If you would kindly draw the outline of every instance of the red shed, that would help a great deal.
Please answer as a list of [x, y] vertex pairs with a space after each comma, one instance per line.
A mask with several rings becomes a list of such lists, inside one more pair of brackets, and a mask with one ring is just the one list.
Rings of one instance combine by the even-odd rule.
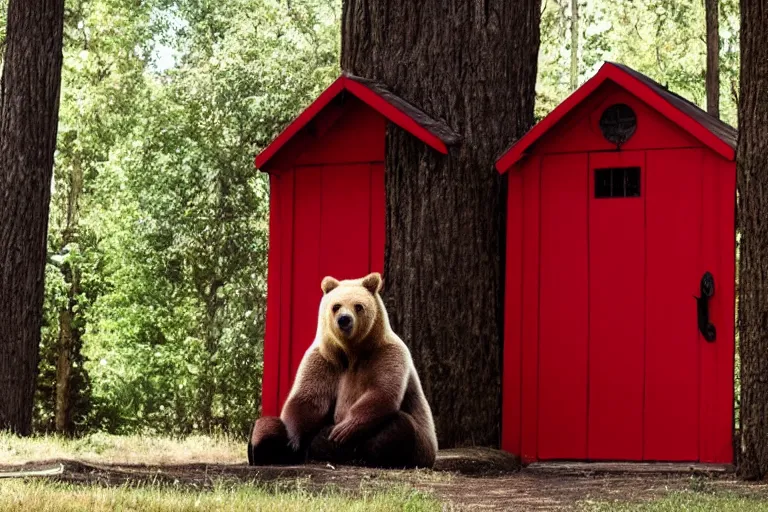
[[734, 372], [736, 131], [642, 74], [621, 65], [605, 63], [599, 72], [524, 136], [497, 163], [498, 172], [509, 174], [503, 388], [502, 447], [528, 461], [561, 459], [590, 460], [732, 462]]
[[262, 415], [278, 415], [288, 393], [300, 361], [315, 335], [322, 277], [328, 274], [340, 279], [360, 277], [372, 271], [383, 272], [385, 233], [385, 196], [384, 179], [385, 139], [388, 122], [397, 125], [439, 152], [446, 154], [457, 138], [446, 125], [431, 118], [375, 82], [344, 74], [331, 85], [256, 158], [256, 167], [270, 174], [270, 207], [267, 308], [262, 395]]

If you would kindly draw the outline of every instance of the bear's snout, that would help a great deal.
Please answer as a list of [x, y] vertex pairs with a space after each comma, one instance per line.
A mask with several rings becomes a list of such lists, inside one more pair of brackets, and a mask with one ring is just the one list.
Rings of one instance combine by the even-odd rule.
[[346, 313], [339, 316], [337, 320], [337, 323], [340, 329], [345, 332], [349, 332], [352, 328], [353, 324], [353, 317], [349, 314]]

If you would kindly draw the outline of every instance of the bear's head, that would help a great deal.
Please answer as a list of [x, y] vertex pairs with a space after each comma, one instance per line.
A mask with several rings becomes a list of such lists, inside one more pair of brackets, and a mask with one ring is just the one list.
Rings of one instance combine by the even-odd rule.
[[372, 273], [360, 279], [340, 281], [330, 276], [325, 277], [322, 281], [321, 287], [324, 294], [321, 310], [321, 317], [320, 321], [330, 338], [344, 349], [352, 349], [360, 342], [370, 337], [376, 329], [381, 329], [385, 321], [380, 299], [378, 295], [382, 285], [382, 279], [380, 273]]

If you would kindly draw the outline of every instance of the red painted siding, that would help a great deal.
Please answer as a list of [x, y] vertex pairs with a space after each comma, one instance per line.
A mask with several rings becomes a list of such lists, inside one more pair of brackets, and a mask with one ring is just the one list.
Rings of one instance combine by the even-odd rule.
[[523, 205], [522, 284], [522, 363], [521, 380], [522, 422], [521, 430], [522, 440], [522, 458], [526, 463], [538, 459], [538, 371], [539, 339], [539, 292], [540, 276], [539, 267], [541, 230], [540, 232], [541, 206], [540, 194], [541, 186], [541, 157], [532, 157], [522, 171]]
[[324, 218], [324, 210], [321, 200], [324, 196], [322, 189], [322, 183], [325, 177], [323, 167], [297, 167], [294, 172], [295, 184], [294, 202], [295, 206], [292, 273], [292, 293], [290, 298], [292, 321], [291, 342], [284, 346], [289, 352], [290, 365], [288, 373], [292, 380], [306, 349], [311, 343], [316, 333], [318, 305], [321, 297], [320, 282], [322, 278], [320, 262], [318, 256], [324, 241], [317, 220]]
[[588, 179], [586, 154], [548, 156], [543, 159], [541, 183], [540, 300], [538, 400], [538, 458], [543, 459], [582, 459], [586, 457], [587, 425], [588, 284], [587, 265], [587, 189]]
[[719, 216], [716, 229], [720, 235], [718, 249], [720, 275], [717, 280], [722, 284], [718, 287], [719, 295], [714, 301], [713, 317], [719, 330], [720, 342], [717, 346], [716, 368], [717, 392], [718, 401], [708, 419], [712, 422], [712, 442], [706, 451], [702, 445], [701, 460], [707, 462], [731, 462], [733, 458], [734, 406], [735, 301], [736, 263], [735, 203], [736, 193], [736, 168], [734, 163], [725, 160], [713, 154], [707, 154], [708, 159], [716, 160], [719, 172], [718, 183]]
[[[281, 279], [281, 242], [280, 217], [281, 209], [278, 201], [271, 201], [270, 206], [268, 262], [267, 301], [266, 312], [264, 351], [263, 358], [264, 362], [262, 384], [262, 415], [269, 415], [273, 416], [279, 414], [278, 395], [278, 371], [280, 332], [280, 297], [279, 290]], [[280, 197], [280, 178], [276, 175], [271, 175], [269, 180], [270, 186], [270, 196], [275, 197]]]
[[281, 182], [279, 199], [280, 217], [280, 254], [281, 260], [280, 267], [281, 271], [279, 287], [280, 321], [280, 341], [278, 347], [278, 373], [277, 377], [278, 409], [282, 409], [283, 404], [290, 386], [290, 341], [292, 337], [293, 318], [290, 299], [291, 295], [293, 274], [292, 269], [293, 263], [293, 247], [294, 197], [295, 175], [291, 171], [278, 176]]
[[[392, 94], [381, 84], [370, 83], [360, 78], [345, 74], [336, 80], [310, 105], [273, 140], [255, 159], [256, 168], [271, 172], [275, 169], [285, 169], [294, 165], [296, 156], [317, 140], [325, 137], [325, 132], [353, 105], [356, 113], [375, 115], [398, 126], [442, 154], [448, 154], [447, 144], [455, 144], [459, 138], [443, 123], [429, 118], [425, 113]], [[348, 155], [355, 153], [357, 148], [352, 147], [341, 151], [326, 152], [325, 163], [357, 161], [348, 159]], [[361, 130], [357, 134], [360, 138], [350, 139], [353, 144], [372, 135]], [[363, 121], [353, 123], [363, 129], [368, 128]], [[317, 164], [317, 160], [298, 162], [304, 164]], [[383, 139], [379, 142], [383, 145]]]
[[[733, 128], [710, 116], [693, 104], [670, 92], [664, 86], [625, 66], [607, 62], [600, 68], [599, 72], [580, 87], [512, 146], [496, 163], [497, 170], [503, 175], [529, 154], [536, 151], [534, 147], [544, 138], [555, 132], [565, 130], [568, 134], [561, 139], [555, 138], [554, 150], [548, 150], [543, 153], [563, 152], [563, 146], [580, 139], [584, 140], [589, 136], [586, 132], [575, 130], [575, 124], [580, 122], [586, 117], [591, 117], [588, 127], [593, 133], [593, 139], [604, 147], [574, 146], [573, 151], [594, 151], [614, 149], [611, 145], [594, 138], [599, 132], [595, 123], [598, 114], [590, 109], [596, 101], [616, 102], [619, 97], [611, 97], [614, 91], [630, 95], [652, 109], [647, 111], [650, 115], [640, 114], [636, 134], [622, 146], [626, 150], [643, 150], [676, 147], [691, 147], [690, 143], [678, 146], [661, 138], [662, 146], [648, 144], [642, 133], [643, 127], [660, 128], [667, 122], [675, 128], [671, 134], [675, 138], [692, 137], [701, 143], [694, 145], [705, 147], [729, 161], [735, 158], [736, 132]], [[651, 129], [644, 134], [655, 137]]]
[[385, 173], [384, 164], [380, 163], [373, 163], [370, 169], [371, 177], [370, 224], [370, 263], [369, 267], [371, 272], [380, 272], [383, 276], [384, 270], [384, 253], [386, 233], [386, 207], [385, 184]]
[[[280, 261], [275, 267], [287, 270], [281, 275], [280, 309], [281, 313], [280, 341], [278, 346], [265, 345], [265, 396], [277, 396], [278, 412], [286, 398], [303, 355], [315, 337], [319, 302], [321, 298], [320, 282], [324, 276], [331, 275], [341, 280], [360, 277], [374, 270], [381, 271], [383, 266], [384, 238], [383, 170], [381, 164], [352, 164], [348, 165], [311, 166], [298, 167], [281, 175], [282, 182], [291, 184], [290, 190], [280, 195], [283, 214], [279, 219], [281, 224], [279, 233], [281, 242]], [[277, 389], [273, 390], [268, 383], [274, 380], [275, 352], [278, 353]], [[266, 340], [275, 334], [268, 324]], [[284, 219], [290, 219], [290, 226], [285, 225]]]
[[599, 120], [605, 108], [616, 103], [624, 103], [631, 107], [636, 113], [638, 120], [636, 132], [621, 149], [627, 151], [666, 148], [695, 147], [703, 147], [702, 143], [677, 127], [674, 123], [655, 114], [651, 107], [635, 96], [627, 92], [612, 82], [607, 82], [598, 88], [594, 95], [567, 115], [556, 128], [545, 135], [531, 148], [531, 152], [537, 154], [547, 154], [581, 152], [614, 151], [616, 147], [603, 137], [599, 127]]
[[[588, 459], [618, 459], [641, 460], [642, 454], [644, 344], [644, 292], [645, 278], [643, 197], [619, 198], [595, 198], [595, 168], [640, 167], [641, 180], [644, 174], [644, 152], [623, 151], [618, 153], [590, 153], [589, 192], [589, 340]], [[641, 194], [645, 190], [641, 182]]]
[[700, 459], [704, 462], [715, 462], [730, 461], [732, 449], [733, 415], [733, 396], [734, 346], [730, 341], [734, 339], [735, 321], [735, 289], [728, 284], [735, 282], [735, 226], [733, 198], [735, 194], [735, 175], [732, 171], [732, 163], [712, 154], [704, 153], [703, 158], [703, 197], [702, 262], [700, 272], [711, 271], [715, 279], [715, 294], [710, 302], [711, 321], [717, 328], [717, 339], [713, 344], [701, 340], [701, 380], [700, 421]]
[[[346, 279], [362, 277], [369, 271], [370, 265], [369, 249], [370, 245], [370, 164], [356, 164], [324, 169], [322, 177], [322, 212], [320, 218], [321, 243], [320, 248], [320, 262], [321, 274], [334, 276], [338, 279]], [[297, 251], [304, 250], [298, 246]]]
[[[502, 448], [520, 454], [524, 462], [558, 459], [732, 462], [735, 259], [734, 250], [735, 165], [704, 147], [661, 150], [560, 154], [528, 157], [509, 177], [502, 430]], [[642, 194], [638, 198], [595, 199], [594, 168], [640, 166]], [[716, 294], [710, 304], [711, 317], [719, 332], [716, 343], [707, 343], [698, 333], [695, 299], [702, 274], [708, 270], [716, 276]]]
[[270, 234], [267, 311], [265, 334], [262, 415], [275, 415], [279, 413], [304, 352], [315, 337], [321, 278], [330, 274], [339, 279], [359, 278], [372, 271], [383, 272], [386, 221], [384, 171], [386, 129], [388, 122], [398, 126], [441, 154], [448, 154], [447, 145], [454, 144], [460, 139], [449, 127], [387, 91], [384, 85], [344, 73], [333, 83], [255, 158], [256, 167], [270, 174]]
[[314, 118], [312, 130], [299, 133], [272, 159], [271, 164], [292, 165], [285, 170], [271, 170], [270, 244], [268, 290], [268, 313], [265, 342], [262, 415], [278, 415], [304, 353], [315, 337], [319, 302], [322, 295], [320, 284], [324, 276], [331, 275], [339, 279], [359, 278], [373, 270], [383, 272], [385, 230], [384, 145], [386, 119], [356, 98], [350, 97], [344, 102], [334, 101]]
[[501, 448], [509, 452], [521, 454], [521, 439], [522, 417], [521, 413], [522, 345], [522, 284], [523, 183], [523, 173], [514, 173], [508, 176], [507, 231], [506, 235], [505, 306], [503, 360], [503, 367], [509, 370], [502, 372], [502, 423]]
[[647, 152], [647, 294], [646, 298], [647, 322], [645, 397], [645, 430], [644, 459], [649, 460], [698, 460], [699, 348], [703, 340], [698, 336], [694, 295], [698, 295], [700, 262], [702, 177], [701, 172], [702, 150], [673, 150]]
[[316, 123], [324, 117], [333, 116], [332, 122], [309, 142], [296, 140], [296, 143], [305, 142], [298, 148], [290, 148], [299, 153], [294, 165], [340, 164], [349, 163], [367, 163], [375, 161], [384, 161], [386, 119], [352, 96], [344, 103], [343, 114], [334, 116], [332, 112], [320, 114]]

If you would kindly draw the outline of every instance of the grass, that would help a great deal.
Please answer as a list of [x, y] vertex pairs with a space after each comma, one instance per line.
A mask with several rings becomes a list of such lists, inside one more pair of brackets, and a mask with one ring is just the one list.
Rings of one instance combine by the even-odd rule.
[[[100, 464], [132, 464], [165, 465], [205, 463], [216, 464], [246, 464], [246, 441], [229, 436], [193, 436], [180, 438], [134, 435], [114, 435], [97, 433], [74, 439], [53, 435], [42, 435], [24, 438], [0, 431], [0, 465], [15, 465], [54, 459], [69, 459]], [[454, 475], [426, 470], [388, 470], [383, 472], [395, 480], [411, 483], [437, 482], [444, 483], [452, 479]]]
[[[426, 471], [361, 471], [340, 479], [334, 472], [328, 480], [292, 479], [269, 484], [226, 473], [208, 473], [208, 469], [185, 472], [176, 468], [186, 477], [159, 485], [160, 479], [133, 479], [126, 485], [69, 484], [45, 479], [0, 479], [0, 512], [29, 510], [55, 512], [92, 510], [96, 511], [239, 510], [312, 511], [336, 510], [385, 511], [393, 510], [424, 511], [451, 509], [453, 500], [462, 497], [465, 490], [468, 495], [488, 493], [481, 501], [492, 506], [496, 501], [496, 493], [518, 487], [529, 494], [527, 501], [543, 503], [558, 499], [585, 512], [671, 512], [675, 511], [706, 512], [768, 512], [768, 485], [694, 478], [687, 483], [678, 481], [672, 488], [685, 489], [669, 492], [667, 487], [643, 493], [634, 499], [631, 485], [624, 493], [599, 491], [591, 499], [574, 503], [575, 497], [552, 489], [538, 491], [524, 478], [516, 480], [513, 476], [495, 483], [493, 479], [479, 479], [469, 482], [449, 473]], [[198, 436], [179, 438], [134, 435], [118, 436], [95, 434], [76, 439], [48, 436], [23, 438], [0, 432], [0, 464], [15, 465], [53, 459], [72, 459], [99, 464], [142, 463], [155, 466], [201, 463], [244, 465], [246, 459], [244, 441], [233, 437]], [[644, 490], [644, 482], [639, 479], [636, 490]], [[101, 482], [97, 475], [91, 479], [83, 472], [82, 477]], [[431, 490], [419, 493], [414, 487]], [[438, 499], [441, 495], [446, 501], [441, 503]], [[620, 495], [624, 500], [613, 500]]]
[[[449, 475], [421, 471], [393, 472], [388, 478], [364, 480], [352, 491], [328, 485], [319, 492], [316, 484], [312, 489], [301, 481], [282, 482], [278, 484], [235, 482], [219, 479], [204, 487], [194, 480], [173, 486], [134, 482], [128, 485], [110, 487], [86, 484], [76, 485], [41, 479], [16, 480], [10, 479], [0, 480], [0, 512], [32, 510], [46, 512], [82, 511], [164, 511], [169, 510], [224, 511], [256, 510], [293, 511], [356, 510], [388, 511], [392, 510], [421, 511], [441, 510], [443, 505], [429, 494], [416, 491], [411, 485], [425, 481], [444, 481], [450, 479]], [[74, 439], [51, 435], [22, 438], [0, 431], [0, 465], [15, 465], [54, 459], [71, 459], [100, 464], [138, 463], [160, 465], [204, 463], [219, 464], [245, 464], [245, 441], [225, 436], [196, 436], [180, 438], [135, 435], [123, 436], [96, 434]]]
[[129, 486], [112, 487], [76, 486], [38, 481], [11, 481], [0, 484], [0, 512], [10, 512], [34, 510], [40, 512], [99, 511], [144, 511], [151, 512], [174, 511], [240, 511], [253, 510], [289, 512], [338, 510], [353, 511], [433, 511], [441, 510], [442, 505], [430, 496], [404, 487], [363, 491], [353, 494], [330, 489], [321, 493], [312, 493], [299, 487], [292, 490], [282, 490], [242, 484], [234, 485], [220, 485], [209, 491], [199, 491], [148, 486], [133, 487]]
[[180, 464], [206, 462], [223, 464], [230, 463], [242, 463], [246, 461], [246, 441], [225, 436], [212, 437], [208, 436], [192, 436], [181, 439], [141, 435], [117, 436], [106, 434], [93, 434], [80, 438], [72, 439], [51, 435], [22, 438], [6, 433], [0, 432], [0, 464], [18, 464], [49, 459], [75, 459], [90, 462], [113, 463]]
[[705, 493], [693, 491], [670, 493], [670, 494], [662, 498], [647, 502], [639, 503], [605, 502], [585, 502], [581, 504], [584, 512], [734, 512], [768, 512], [768, 501], [752, 497], [726, 493]]

